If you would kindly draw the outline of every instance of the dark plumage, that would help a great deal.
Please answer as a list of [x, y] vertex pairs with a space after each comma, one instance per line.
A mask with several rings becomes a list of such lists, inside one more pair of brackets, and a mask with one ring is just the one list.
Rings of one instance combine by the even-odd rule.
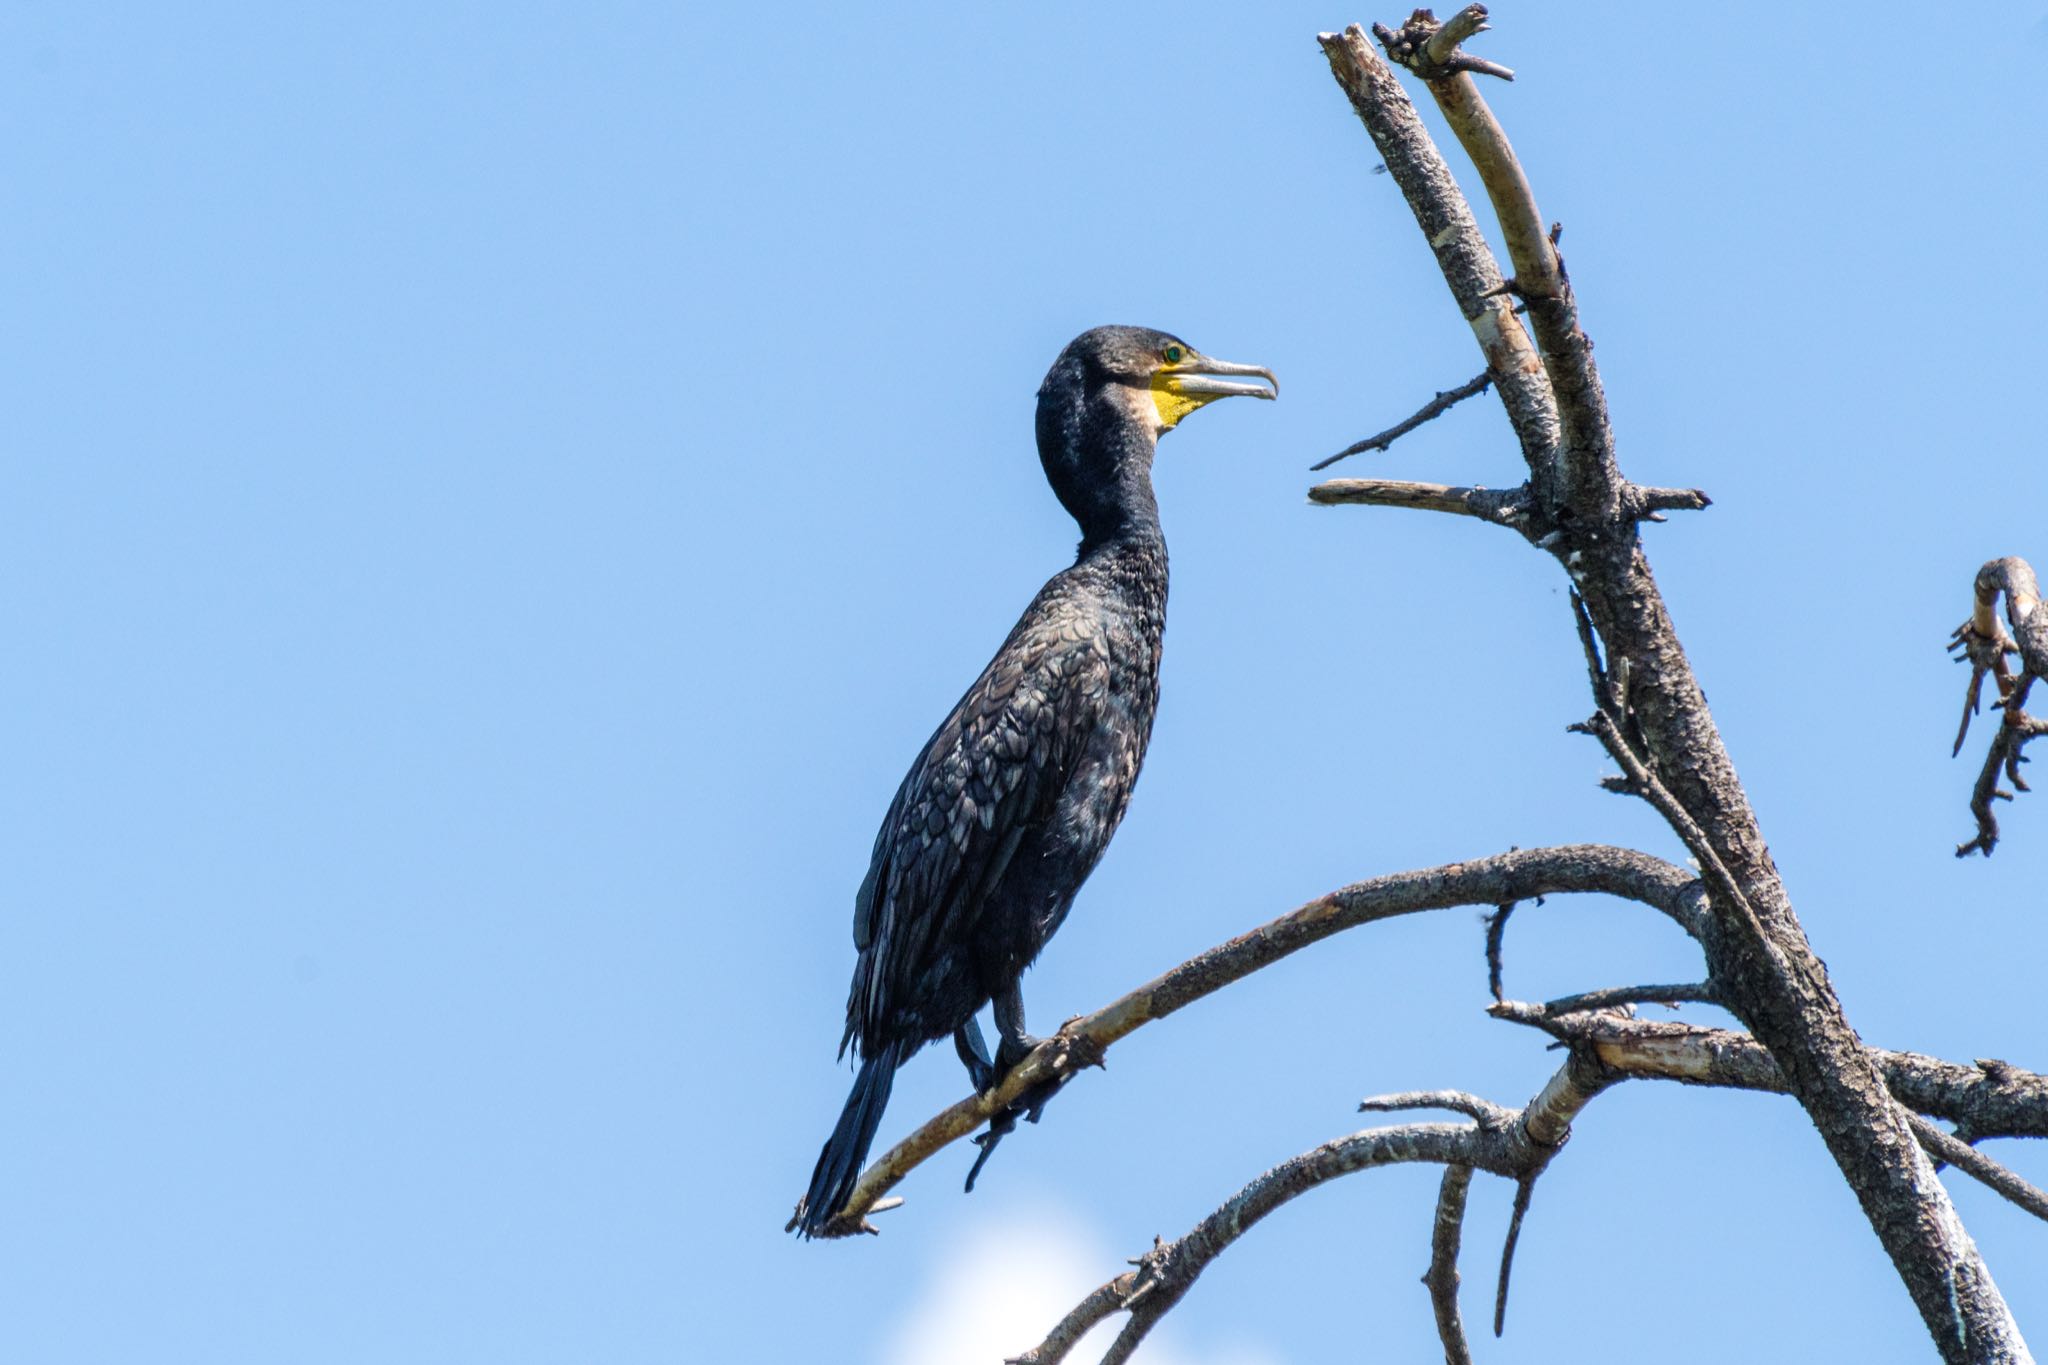
[[[1270, 371], [1208, 359], [1167, 333], [1105, 326], [1083, 333], [1062, 351], [1038, 392], [1037, 441], [1047, 479], [1083, 533], [1076, 562], [1044, 584], [990, 663], [925, 745], [890, 805], [854, 905], [854, 942], [858, 951], [840, 1054], [852, 1043], [862, 1061], [852, 1094], [820, 1157], [795, 1225], [805, 1237], [822, 1233], [853, 1190], [899, 1066], [925, 1043], [952, 1035], [977, 1089], [986, 1089], [1036, 1045], [1025, 1029], [1018, 979], [1060, 924], [1127, 809], [1152, 729], [1167, 590], [1167, 559], [1150, 478], [1156, 439], [1196, 406], [1236, 392], [1271, 398], [1278, 389], [1214, 377]], [[974, 1015], [993, 1000], [1000, 1039], [996, 1058], [989, 1060]]]

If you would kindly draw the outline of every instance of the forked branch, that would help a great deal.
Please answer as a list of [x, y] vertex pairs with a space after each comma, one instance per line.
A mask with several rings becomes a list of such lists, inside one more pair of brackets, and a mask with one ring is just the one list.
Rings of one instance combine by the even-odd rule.
[[1375, 26], [1391, 60], [1420, 76], [1479, 173], [1500, 224], [1514, 273], [1509, 286], [1524, 301], [1561, 422], [1561, 477], [1558, 510], [1584, 521], [1611, 520], [1620, 512], [1623, 483], [1615, 464], [1613, 438], [1591, 342], [1579, 326], [1574, 297], [1556, 245], [1557, 228], [1547, 227], [1527, 177], [1505, 133], [1482, 96], [1468, 66], [1458, 64], [1458, 44], [1485, 26], [1470, 22], [1474, 10], [1483, 22], [1485, 8], [1473, 6], [1439, 27], [1428, 11], [1417, 11], [1397, 35]]

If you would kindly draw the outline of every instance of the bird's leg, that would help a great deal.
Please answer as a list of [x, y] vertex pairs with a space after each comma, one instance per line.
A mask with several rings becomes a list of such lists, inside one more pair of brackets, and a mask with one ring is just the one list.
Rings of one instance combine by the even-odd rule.
[[1006, 1074], [1028, 1056], [1043, 1041], [1025, 1032], [1025, 1017], [1020, 982], [1014, 981], [994, 996], [994, 1016], [1000, 1040], [994, 1065], [1000, 1074]]
[[[999, 1036], [996, 1064], [998, 1071], [1005, 1075], [1034, 1051], [1043, 1040], [1027, 1033], [1024, 1028], [1024, 1014], [1020, 983], [1014, 981], [994, 998], [995, 1015]], [[1012, 1108], [1012, 1113], [1021, 1113], [1028, 1122], [1037, 1123], [1045, 1106], [1071, 1075], [1042, 1082], [1021, 1094]]]
[[990, 1058], [985, 1041], [977, 1021], [971, 1016], [954, 1034], [956, 1051], [969, 1073], [971, 1083], [977, 1093], [986, 1093], [997, 1084], [999, 1073]]
[[[966, 1189], [971, 1192], [978, 1174], [1002, 1138], [1015, 1129], [1019, 1116], [1032, 1123], [1038, 1122], [1047, 1103], [1065, 1085], [1068, 1075], [1038, 1083], [1020, 1095], [1012, 1106], [992, 1117], [987, 1131], [972, 1140], [982, 1149], [967, 1177]], [[1000, 1039], [993, 1067], [998, 1077], [1004, 1076], [1033, 1052], [1043, 1040], [1026, 1033], [1020, 985], [1014, 982], [994, 996], [995, 1016]]]
[[[1029, 1056], [1041, 1040], [1025, 1032], [1020, 984], [1013, 982], [994, 996], [994, 1011], [1000, 1040], [992, 1068], [993, 1084]], [[965, 1187], [971, 1193], [979, 1173], [1003, 1137], [1014, 1131], [1020, 1116], [1037, 1123], [1045, 1104], [1062, 1083], [1054, 1080], [1021, 1095], [1016, 1104], [991, 1117], [987, 1131], [972, 1139], [981, 1149], [967, 1177]], [[982, 1043], [978, 1028], [972, 1021], [956, 1035], [956, 1045], [962, 1048], [965, 1061], [966, 1028], [974, 1028], [973, 1043]]]

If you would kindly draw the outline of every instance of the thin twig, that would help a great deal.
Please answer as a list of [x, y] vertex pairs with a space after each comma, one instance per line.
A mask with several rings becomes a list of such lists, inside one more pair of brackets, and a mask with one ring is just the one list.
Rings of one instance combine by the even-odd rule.
[[1493, 1329], [1496, 1338], [1503, 1336], [1505, 1315], [1513, 1260], [1523, 1222], [1531, 1201], [1536, 1177], [1532, 1174], [1519, 1179], [1508, 1229], [1504, 1239], [1497, 1284]]
[[1960, 726], [1952, 747], [1952, 757], [1958, 755], [1966, 740], [1973, 719], [1981, 710], [1982, 685], [1987, 676], [1996, 675], [1998, 696], [2002, 705], [2012, 686], [2012, 675], [2006, 659], [2019, 652], [2017, 643], [2011, 639], [1993, 616], [1986, 627], [1980, 627], [1974, 616], [1952, 631], [1948, 648], [1958, 663], [1966, 662], [1972, 664]]
[[1459, 402], [1485, 391], [1492, 382], [1490, 372], [1482, 372], [1472, 379], [1452, 389], [1438, 392], [1433, 399], [1410, 417], [1378, 434], [1358, 442], [1310, 466], [1311, 471], [1319, 471], [1345, 458], [1368, 451], [1384, 452], [1400, 437], [1441, 415]]
[[1510, 901], [1499, 905], [1494, 913], [1486, 918], [1485, 952], [1488, 969], [1488, 982], [1491, 995], [1497, 1002], [1503, 998], [1504, 965], [1503, 960], [1504, 934], [1507, 923], [1517, 903]]
[[1747, 899], [1696, 822], [1624, 738], [1616, 718], [1603, 708], [1582, 728], [1595, 735], [1622, 768], [1632, 791], [1658, 811], [1699, 863], [1706, 882], [1729, 909], [1749, 926], [1759, 945], [1768, 951], [1776, 951]]

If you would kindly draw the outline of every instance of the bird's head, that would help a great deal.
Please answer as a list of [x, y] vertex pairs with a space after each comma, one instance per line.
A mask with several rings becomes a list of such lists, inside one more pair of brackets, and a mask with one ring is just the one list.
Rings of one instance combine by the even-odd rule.
[[[1218, 360], [1203, 354], [1175, 335], [1147, 328], [1106, 325], [1083, 333], [1067, 346], [1048, 375], [1041, 397], [1057, 388], [1113, 401], [1139, 426], [1150, 428], [1155, 437], [1178, 424], [1189, 412], [1218, 399], [1239, 394], [1268, 399], [1277, 397], [1277, 379], [1265, 367]], [[1256, 384], [1226, 376], [1256, 376], [1266, 382]]]
[[[1158, 438], [1195, 409], [1230, 395], [1277, 398], [1277, 378], [1265, 367], [1218, 360], [1203, 354], [1175, 335], [1139, 326], [1105, 326], [1088, 330], [1070, 342], [1054, 363], [1039, 391], [1037, 427], [1041, 458], [1056, 493], [1092, 538], [1105, 514], [1136, 496], [1142, 483], [1149, 499], [1149, 463]], [[1261, 383], [1230, 376], [1256, 376]]]

